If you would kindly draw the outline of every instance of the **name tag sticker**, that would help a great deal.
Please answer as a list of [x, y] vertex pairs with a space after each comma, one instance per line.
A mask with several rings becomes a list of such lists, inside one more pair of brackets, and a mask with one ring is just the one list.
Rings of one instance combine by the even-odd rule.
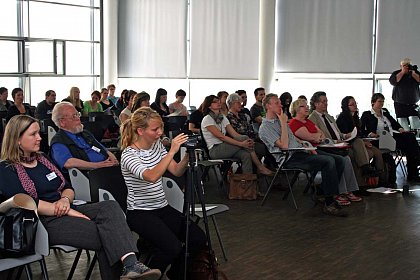
[[52, 172], [48, 174], [47, 173], [46, 177], [48, 180], [49, 181], [53, 180], [53, 179], [57, 178], [57, 176], [55, 172]]
[[92, 146], [92, 148], [95, 152], [100, 153], [100, 149], [98, 147]]

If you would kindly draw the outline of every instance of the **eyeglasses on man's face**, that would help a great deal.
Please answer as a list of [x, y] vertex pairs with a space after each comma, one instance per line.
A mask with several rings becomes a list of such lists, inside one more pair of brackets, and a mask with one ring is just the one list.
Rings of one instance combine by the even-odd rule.
[[81, 115], [81, 114], [82, 113], [78, 112], [76, 113], [75, 113], [69, 116], [62, 117], [61, 119], [66, 119], [66, 118], [74, 120], [76, 120], [80, 119]]

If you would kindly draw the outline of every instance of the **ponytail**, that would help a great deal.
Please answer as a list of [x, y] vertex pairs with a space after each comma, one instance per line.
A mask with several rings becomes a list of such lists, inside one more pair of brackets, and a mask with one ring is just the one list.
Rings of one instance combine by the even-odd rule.
[[129, 118], [125, 121], [124, 121], [120, 128], [121, 140], [121, 150], [123, 150], [129, 146], [134, 142], [134, 135], [133, 128], [131, 120], [131, 118]]

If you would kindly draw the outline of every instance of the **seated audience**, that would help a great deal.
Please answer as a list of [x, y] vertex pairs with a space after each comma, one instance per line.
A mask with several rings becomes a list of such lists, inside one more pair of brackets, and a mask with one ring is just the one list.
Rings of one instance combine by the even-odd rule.
[[158, 112], [161, 117], [169, 115], [169, 108], [166, 103], [167, 99], [167, 92], [165, 89], [161, 88], [160, 87], [157, 91], [155, 101], [150, 105], [150, 109], [151, 108], [157, 112]]
[[33, 117], [34, 117], [28, 104], [23, 103], [24, 99], [24, 94], [22, 89], [20, 88], [14, 88], [12, 91], [12, 97], [14, 101], [14, 104], [10, 106], [7, 113], [6, 119], [7, 123], [13, 116], [18, 115], [29, 115]]
[[92, 92], [91, 96], [91, 100], [85, 101], [83, 104], [83, 108], [82, 113], [84, 117], [90, 116], [89, 115], [89, 113], [94, 112], [103, 112], [103, 109], [99, 101], [101, 97], [100, 92], [95, 90], [95, 91]]
[[170, 114], [176, 115], [179, 116], [188, 116], [189, 113], [188, 112], [186, 106], [182, 104], [186, 96], [186, 92], [183, 90], [181, 89], [176, 92], [176, 101], [172, 103], [169, 106], [168, 105]]
[[245, 107], [247, 104], [247, 94], [245, 90], [238, 90], [234, 93], [236, 93], [240, 96], [242, 100], [242, 104], [241, 105], [242, 109], [241, 112], [247, 114], [251, 119], [251, 114], [249, 109]]
[[292, 102], [292, 97], [290, 93], [288, 92], [284, 92], [284, 93], [279, 96], [281, 97], [279, 97], [283, 107], [283, 112], [287, 115], [289, 120], [292, 119], [292, 116], [290, 112], [290, 106]]
[[13, 103], [13, 102], [8, 100], [8, 89], [4, 87], [0, 87], [0, 111], [8, 111], [9, 107], [14, 104]]
[[109, 92], [107, 88], [102, 88], [101, 91], [101, 98], [99, 102], [102, 107], [103, 111], [110, 110], [112, 110], [116, 108], [113, 102], [109, 99], [108, 98]]
[[115, 90], [116, 88], [114, 84], [111, 84], [107, 86], [108, 94], [108, 100], [110, 100], [114, 105], [115, 106], [117, 105], [118, 97], [115, 96]]
[[203, 104], [205, 103], [202, 103], [199, 107], [198, 109], [191, 113], [189, 120], [188, 129], [194, 133], [196, 134], [200, 134], [201, 127], [201, 123], [204, 116], [203, 113]]
[[256, 103], [252, 106], [250, 110], [251, 114], [251, 118], [253, 123], [254, 129], [254, 131], [258, 131], [263, 118], [264, 116], [265, 118], [265, 110], [262, 104], [263, 100], [265, 96], [265, 89], [263, 88], [257, 88], [254, 90], [254, 94], [256, 101]]
[[150, 95], [146, 92], [142, 91], [134, 96], [132, 109], [132, 113], [139, 108], [144, 107], [150, 107]]
[[[29, 194], [36, 202], [40, 220], [48, 232], [49, 245], [66, 245], [96, 251], [98, 260], [101, 279], [159, 279], [161, 274], [159, 270], [149, 268], [137, 260], [136, 253], [137, 249], [131, 232], [125, 220], [124, 214], [116, 201], [110, 201], [80, 205], [73, 205], [74, 190], [64, 178], [61, 172], [43, 154], [39, 153], [39, 149], [41, 138], [39, 133], [40, 129], [37, 120], [29, 116], [20, 115], [12, 118], [6, 127], [6, 136], [3, 140], [0, 163], [0, 190], [3, 196], [7, 199], [19, 193]], [[150, 228], [150, 224], [142, 224], [142, 227]], [[122, 266], [124, 266], [121, 276]]]
[[82, 113], [83, 109], [83, 102], [80, 98], [80, 91], [78, 87], [72, 87], [70, 90], [70, 95], [61, 101], [63, 101], [70, 102], [76, 109], [78, 112]]
[[[324, 133], [308, 118], [309, 114], [309, 107], [304, 99], [298, 99], [292, 103], [291, 112], [294, 118], [288, 123], [291, 130], [297, 138], [310, 142], [314, 146], [316, 146], [326, 138]], [[352, 193], [359, 190], [357, 181], [353, 169], [351, 161], [349, 156], [342, 156], [318, 149], [316, 152], [317, 154], [329, 156], [333, 158], [336, 166], [345, 168], [342, 175], [339, 179], [339, 184], [338, 188], [340, 194], [335, 197], [336, 202], [340, 205], [348, 205], [352, 202], [358, 202], [363, 200]]]
[[[337, 118], [336, 122], [338, 127], [342, 133], [346, 134], [352, 132], [355, 127], [357, 130], [357, 135], [359, 138], [362, 137], [361, 126], [356, 100], [351, 96], [347, 96], [342, 99], [341, 105], [342, 111]], [[384, 161], [386, 159], [388, 164], [395, 167], [395, 163], [392, 157], [387, 154], [382, 155], [382, 153], [377, 147], [373, 146], [371, 142], [367, 140], [363, 140], [369, 157], [369, 159], [374, 159], [374, 163], [376, 170], [380, 171], [379, 176], [379, 185], [388, 187], [390, 184], [394, 186], [396, 179], [395, 168], [392, 168], [392, 170], [388, 170], [388, 168], [385, 168]]]
[[420, 156], [420, 151], [415, 135], [404, 130], [398, 122], [392, 117], [387, 109], [383, 108], [385, 97], [380, 93], [373, 94], [371, 100], [372, 110], [363, 112], [361, 119], [361, 127], [363, 135], [367, 137], [378, 137], [385, 130], [390, 132], [390, 133], [396, 141], [396, 148], [403, 152], [407, 159], [407, 170], [408, 172], [407, 179], [411, 181], [419, 181], [418, 168]]
[[[311, 98], [310, 103], [312, 112], [309, 116], [309, 119], [324, 133], [325, 137], [335, 141], [336, 142], [340, 142], [345, 141], [351, 137], [351, 133], [342, 133], [339, 129], [334, 118], [328, 114], [327, 107], [328, 109], [328, 100], [325, 92], [319, 91], [320, 92], [315, 92]], [[377, 174], [376, 170], [370, 166], [370, 159], [364, 141], [357, 137], [356, 139], [349, 141], [350, 146], [349, 155], [352, 161], [354, 170], [359, 186], [366, 186], [366, 177], [372, 176], [376, 176]]]
[[237, 133], [224, 115], [220, 113], [221, 104], [219, 98], [213, 94], [205, 98], [203, 108], [204, 117], [201, 124], [201, 128], [203, 136], [208, 148], [211, 159], [228, 158], [236, 158], [242, 160], [242, 173], [253, 173], [252, 162], [256, 165], [259, 173], [266, 175], [272, 175], [272, 171], [265, 167], [258, 158], [254, 150], [254, 141], [247, 136]]
[[218, 91], [217, 97], [219, 98], [221, 105], [220, 113], [224, 115], [225, 116], [227, 116], [229, 109], [228, 109], [226, 104], [226, 100], [229, 94], [225, 91], [220, 91], [219, 93]]
[[97, 141], [91, 133], [83, 129], [83, 125], [81, 123], [79, 114], [72, 104], [68, 102], [62, 102], [55, 105], [52, 115], [53, 121], [59, 129], [56, 134], [52, 139], [51, 144], [51, 155], [54, 161], [66, 175], [67, 174], [67, 170], [73, 168], [77, 168], [81, 170], [89, 170], [98, 168], [111, 166], [119, 164], [115, 156], [105, 148], [102, 144]]
[[[121, 169], [128, 189], [127, 206], [127, 221], [131, 229], [141, 237], [153, 244], [157, 249], [150, 262], [150, 266], [158, 268], [162, 273], [166, 270], [167, 266], [172, 265], [166, 275], [172, 280], [184, 279], [184, 261], [185, 253], [183, 249], [183, 242], [185, 242], [185, 216], [180, 213], [169, 205], [166, 199], [162, 184], [162, 176], [166, 170], [179, 177], [187, 170], [188, 158], [187, 154], [178, 164], [173, 158], [180, 148], [181, 144], [186, 143], [188, 135], [181, 134], [175, 137], [168, 152], [158, 140], [163, 133], [163, 122], [159, 114], [150, 108], [143, 107], [136, 110], [130, 118], [121, 126], [122, 146]], [[188, 251], [190, 259], [194, 258], [197, 252], [206, 247], [206, 236], [196, 223], [191, 222], [189, 228], [189, 236]]]
[[45, 94], [45, 100], [41, 101], [37, 106], [35, 113], [35, 117], [40, 120], [47, 119], [51, 119], [52, 111], [56, 103], [56, 95], [55, 91], [52, 90], [48, 90]]
[[132, 113], [132, 109], [133, 103], [134, 98], [137, 93], [135, 91], [131, 90], [129, 90], [128, 93], [126, 93], [124, 98], [127, 99], [127, 105], [121, 112], [119, 116], [120, 122], [122, 123], [130, 117]]
[[[335, 164], [334, 159], [328, 156], [308, 153], [303, 151], [295, 151], [283, 166], [287, 168], [297, 168], [312, 172], [321, 171], [322, 179], [321, 188], [325, 196], [325, 202], [323, 208], [323, 212], [330, 215], [339, 216], [347, 216], [335, 202], [334, 196], [338, 195], [338, 189], [339, 179], [343, 172], [343, 168], [339, 169]], [[268, 94], [264, 99], [263, 104], [266, 111], [266, 116], [262, 121], [259, 132], [260, 137], [277, 160], [277, 162], [282, 161], [284, 156], [277, 153], [283, 149], [294, 148], [300, 148], [304, 146], [294, 137], [287, 123], [288, 120], [287, 115], [283, 114], [281, 102], [276, 94]]]

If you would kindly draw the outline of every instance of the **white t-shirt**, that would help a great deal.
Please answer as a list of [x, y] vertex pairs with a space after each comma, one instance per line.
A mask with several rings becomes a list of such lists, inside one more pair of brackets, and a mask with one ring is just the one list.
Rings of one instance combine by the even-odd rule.
[[223, 141], [222, 141], [216, 137], [210, 132], [208, 131], [207, 126], [213, 125], [225, 135], [226, 135], [226, 126], [230, 124], [229, 120], [224, 115], [221, 124], [217, 124], [213, 118], [209, 115], [206, 115], [203, 119], [201, 125], [201, 129], [209, 151], [214, 145], [215, 145], [223, 143]]
[[162, 185], [162, 177], [154, 183], [143, 180], [143, 174], [146, 169], [150, 169], [157, 165], [167, 153], [166, 150], [160, 141], [156, 141], [149, 150], [137, 150], [128, 146], [122, 153], [121, 160], [121, 171], [128, 189], [127, 202], [127, 210], [153, 210], [162, 208], [168, 205]]

